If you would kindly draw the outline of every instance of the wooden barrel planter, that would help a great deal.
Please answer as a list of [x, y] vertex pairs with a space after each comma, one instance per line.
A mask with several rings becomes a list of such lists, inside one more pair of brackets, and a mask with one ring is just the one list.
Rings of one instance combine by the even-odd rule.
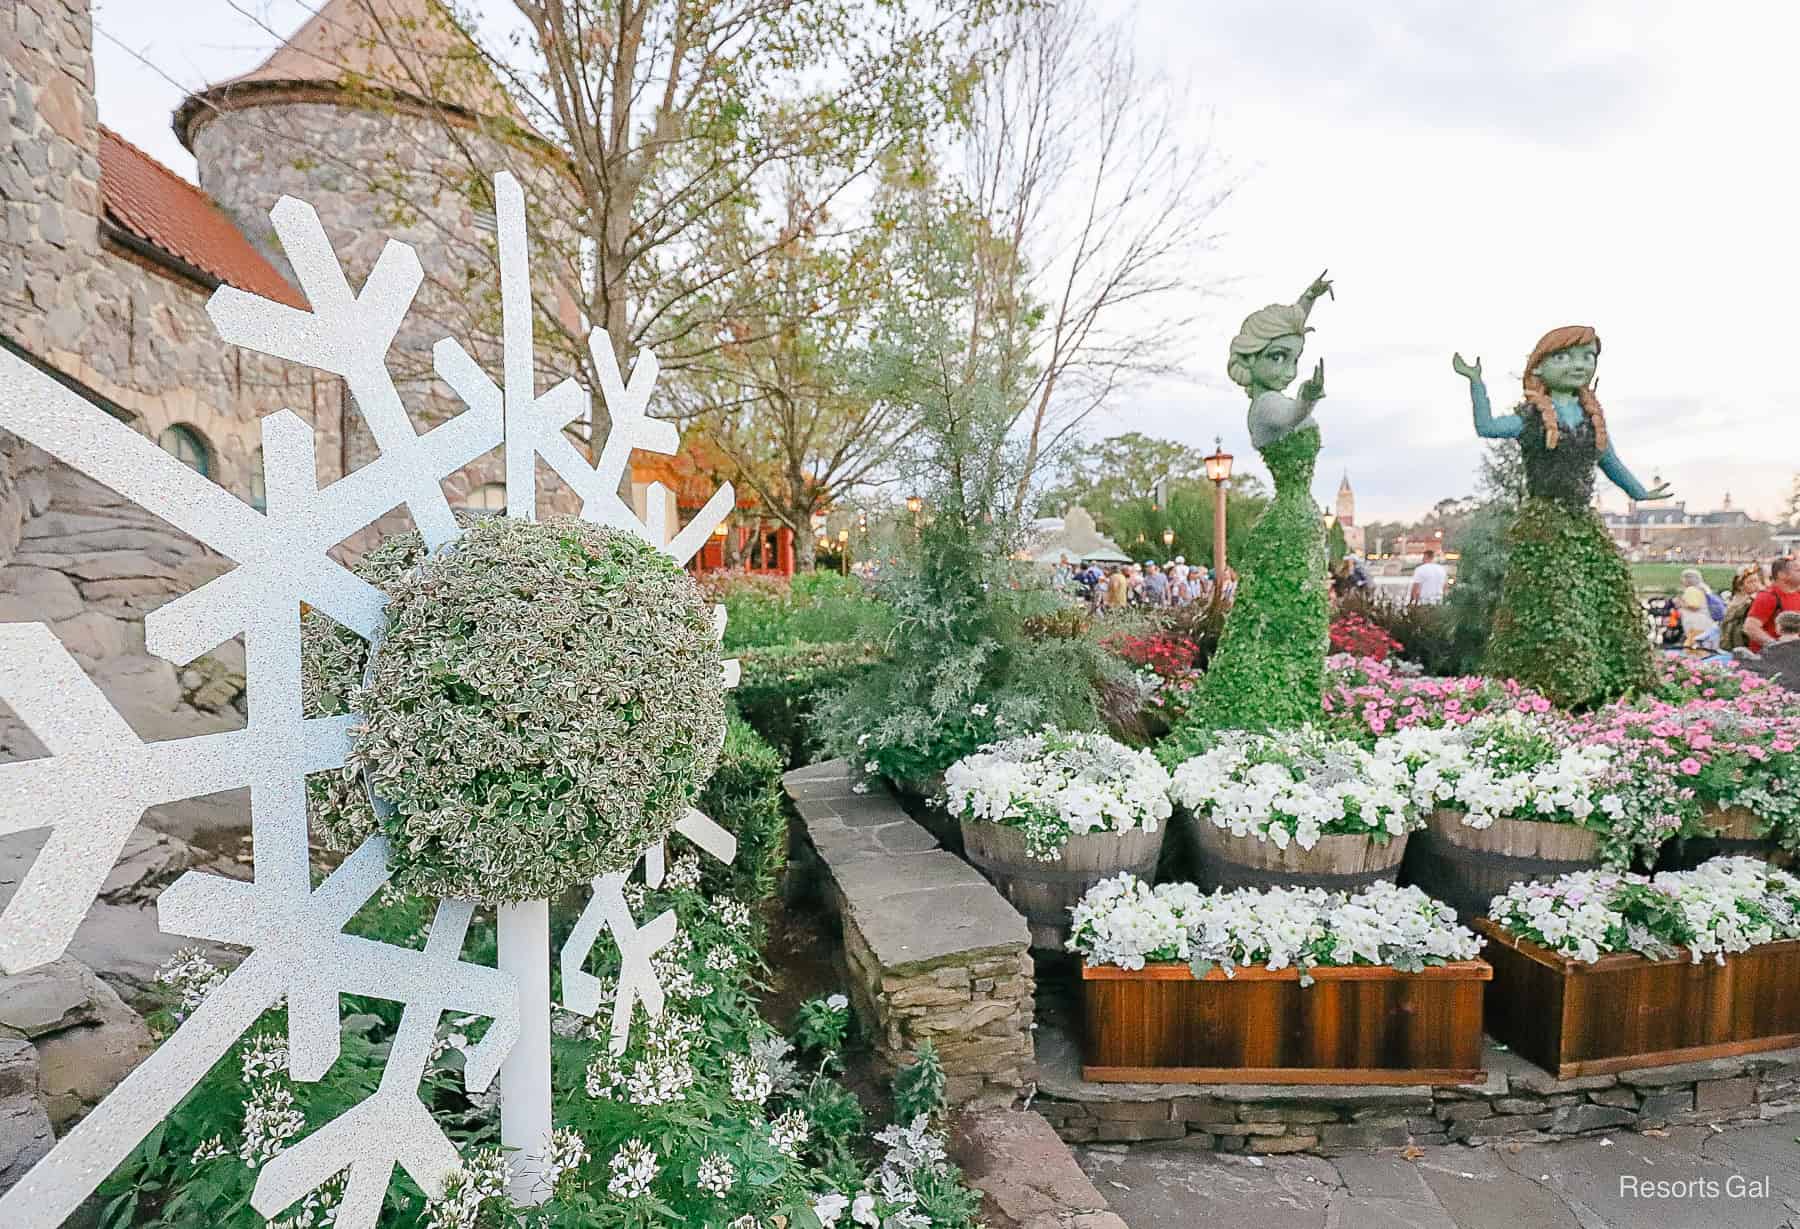
[[1518, 882], [1545, 879], [1596, 867], [1599, 863], [1598, 836], [1589, 829], [1567, 824], [1501, 819], [1482, 830], [1462, 824], [1463, 812], [1441, 809], [1432, 814], [1425, 829], [1412, 835], [1405, 866], [1407, 881], [1454, 908], [1463, 922], [1486, 915], [1492, 898]]
[[1382, 880], [1396, 880], [1408, 842], [1407, 833], [1380, 843], [1363, 834], [1324, 835], [1308, 851], [1292, 841], [1284, 850], [1272, 841], [1252, 836], [1236, 837], [1206, 817], [1182, 811], [1181, 820], [1188, 835], [1195, 865], [1195, 882], [1205, 892], [1243, 888], [1304, 887], [1353, 892]]
[[1545, 949], [1484, 919], [1474, 925], [1491, 940], [1484, 952], [1494, 971], [1486, 1003], [1487, 1026], [1494, 1037], [1561, 1080], [1800, 1046], [1800, 996], [1792, 991], [1800, 981], [1800, 940], [1778, 941], [1728, 955], [1722, 965], [1709, 958], [1694, 963], [1685, 953], [1655, 961], [1633, 953], [1608, 954], [1591, 964]]
[[1386, 967], [1329, 967], [1313, 969], [1314, 985], [1301, 987], [1297, 969], [1241, 968], [1231, 978], [1217, 968], [1197, 980], [1185, 964], [1156, 964], [1137, 971], [1083, 964], [1083, 1078], [1091, 1081], [1149, 1083], [1362, 1084], [1461, 1084], [1482, 1080], [1484, 982], [1493, 974], [1486, 962], [1474, 959], [1408, 973]]
[[1071, 836], [1054, 862], [1031, 857], [1021, 829], [984, 821], [962, 821], [961, 834], [965, 857], [988, 877], [1029, 924], [1032, 949], [1063, 954], [1070, 931], [1070, 910], [1095, 884], [1126, 871], [1148, 883], [1154, 880], [1166, 829], [1098, 832]]
[[1703, 808], [1701, 823], [1707, 830], [1705, 835], [1671, 841], [1660, 850], [1656, 862], [1656, 870], [1690, 870], [1716, 856], [1747, 856], [1785, 867], [1792, 865], [1792, 856], [1778, 844], [1773, 835], [1757, 835], [1762, 822], [1753, 811], [1742, 807], [1721, 807], [1707, 803]]

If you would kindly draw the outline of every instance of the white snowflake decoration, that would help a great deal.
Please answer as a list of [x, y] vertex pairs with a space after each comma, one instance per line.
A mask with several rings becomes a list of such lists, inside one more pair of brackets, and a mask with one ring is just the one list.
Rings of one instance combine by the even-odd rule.
[[[149, 650], [182, 665], [236, 635], [244, 636], [249, 714], [245, 730], [148, 744], [139, 739], [43, 624], [0, 624], [0, 696], [47, 747], [45, 758], [0, 765], [0, 834], [48, 828], [49, 840], [0, 917], [0, 969], [18, 973], [61, 956], [145, 808], [248, 786], [254, 851], [252, 883], [190, 871], [163, 893], [157, 907], [163, 931], [244, 946], [252, 952], [167, 1040], [0, 1201], [0, 1226], [47, 1229], [60, 1225], [267, 1009], [287, 1000], [289, 1073], [296, 1081], [318, 1081], [339, 1057], [339, 995], [352, 993], [406, 1004], [377, 1093], [272, 1159], [260, 1172], [251, 1203], [271, 1218], [347, 1171], [337, 1229], [374, 1227], [396, 1164], [434, 1198], [459, 1158], [417, 1095], [443, 1011], [485, 1016], [493, 1022], [466, 1062], [467, 1086], [479, 1092], [502, 1074], [503, 1140], [521, 1148], [512, 1191], [521, 1203], [548, 1196], [540, 1174], [549, 1140], [549, 980], [546, 902], [501, 907], [501, 969], [460, 960], [473, 903], [440, 901], [423, 952], [344, 934], [343, 928], [389, 878], [387, 842], [372, 836], [315, 889], [309, 877], [305, 775], [344, 765], [357, 717], [303, 718], [299, 666], [303, 601], [368, 639], [382, 627], [384, 594], [329, 557], [330, 548], [402, 503], [433, 550], [458, 534], [440, 481], [504, 443], [509, 515], [536, 515], [535, 462], [539, 456], [583, 499], [584, 518], [637, 533], [685, 564], [735, 505], [729, 483], [671, 540], [663, 516], [665, 489], [653, 484], [645, 523], [617, 495], [633, 447], [673, 454], [677, 430], [644, 414], [659, 368], [645, 353], [625, 380], [603, 329], [588, 338], [612, 425], [597, 462], [591, 465], [563, 432], [588, 406], [588, 394], [571, 379], [536, 394], [523, 191], [509, 174], [495, 178], [503, 313], [504, 390], [452, 339], [437, 342], [433, 365], [468, 408], [423, 435], [416, 434], [384, 359], [423, 279], [416, 253], [392, 240], [354, 295], [311, 206], [284, 196], [270, 218], [312, 308], [309, 313], [221, 285], [207, 311], [225, 340], [343, 377], [381, 452], [371, 463], [320, 490], [310, 425], [285, 409], [261, 420], [268, 510], [259, 513], [20, 359], [0, 350], [0, 426], [103, 483], [235, 562], [236, 568], [151, 613], [145, 621]], [[676, 935], [672, 911], [638, 927], [624, 896], [625, 874], [603, 875], [561, 955], [566, 1008], [587, 1016], [601, 1009], [602, 983], [581, 968], [602, 930], [611, 930], [624, 962], [611, 1005], [611, 1049], [624, 1051], [636, 1002], [657, 1017], [665, 999], [650, 958]], [[736, 855], [732, 836], [693, 810], [676, 830], [722, 862]], [[659, 842], [641, 854], [650, 886], [661, 885], [666, 853]]]

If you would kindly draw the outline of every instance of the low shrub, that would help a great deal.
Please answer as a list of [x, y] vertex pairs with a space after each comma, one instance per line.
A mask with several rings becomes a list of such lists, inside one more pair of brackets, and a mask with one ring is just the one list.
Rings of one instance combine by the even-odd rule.
[[735, 836], [738, 843], [736, 860], [728, 867], [707, 859], [702, 880], [708, 893], [728, 892], [753, 905], [773, 895], [787, 858], [787, 812], [780, 781], [785, 766], [779, 753], [740, 717], [734, 715], [728, 720], [726, 739], [715, 774], [701, 794], [696, 807]]
[[1455, 619], [1450, 606], [1422, 604], [1377, 593], [1361, 593], [1346, 599], [1340, 606], [1331, 629], [1331, 651], [1380, 660], [1390, 655], [1419, 666], [1429, 675], [1453, 675], [1471, 673], [1475, 665], [1458, 643]]
[[756, 648], [739, 653], [742, 673], [738, 687], [731, 693], [743, 718], [778, 752], [789, 769], [811, 762], [820, 742], [813, 725], [814, 706], [821, 697], [846, 688], [878, 659], [878, 651], [870, 645], [857, 643], [809, 643]]
[[700, 579], [709, 599], [725, 606], [729, 616], [724, 644], [727, 652], [748, 648], [799, 643], [820, 643], [876, 640], [892, 625], [888, 612], [857, 577], [845, 577], [829, 571], [802, 572], [787, 578], [735, 571], [708, 574]]
[[1348, 653], [1358, 657], [1384, 661], [1389, 655], [1403, 649], [1404, 645], [1382, 627], [1360, 611], [1346, 609], [1339, 612], [1329, 625], [1329, 642], [1331, 654]]

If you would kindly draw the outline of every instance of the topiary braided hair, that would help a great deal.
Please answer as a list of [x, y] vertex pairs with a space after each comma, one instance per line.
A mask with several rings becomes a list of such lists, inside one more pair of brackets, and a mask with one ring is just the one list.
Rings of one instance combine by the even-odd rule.
[[[1524, 401], [1539, 413], [1544, 429], [1546, 448], [1557, 448], [1561, 436], [1558, 417], [1547, 387], [1535, 370], [1545, 358], [1559, 351], [1592, 343], [1598, 356], [1602, 345], [1596, 331], [1591, 326], [1571, 325], [1552, 329], [1539, 340], [1527, 360], [1523, 379]], [[1597, 449], [1604, 452], [1608, 445], [1608, 436], [1602, 408], [1590, 384], [1580, 389], [1577, 396], [1586, 417], [1594, 430]]]

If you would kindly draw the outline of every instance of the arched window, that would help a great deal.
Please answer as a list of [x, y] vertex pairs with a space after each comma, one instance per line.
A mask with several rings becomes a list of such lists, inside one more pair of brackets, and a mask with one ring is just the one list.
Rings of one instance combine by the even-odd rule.
[[208, 447], [198, 432], [188, 426], [178, 424], [167, 427], [158, 437], [158, 443], [161, 448], [203, 476], [210, 476], [210, 453]]
[[264, 470], [263, 450], [259, 447], [252, 453], [248, 481], [249, 501], [258, 512], [267, 510], [266, 480]]
[[487, 483], [473, 489], [468, 493], [463, 506], [473, 512], [490, 515], [503, 514], [506, 508], [506, 486], [502, 483]]

